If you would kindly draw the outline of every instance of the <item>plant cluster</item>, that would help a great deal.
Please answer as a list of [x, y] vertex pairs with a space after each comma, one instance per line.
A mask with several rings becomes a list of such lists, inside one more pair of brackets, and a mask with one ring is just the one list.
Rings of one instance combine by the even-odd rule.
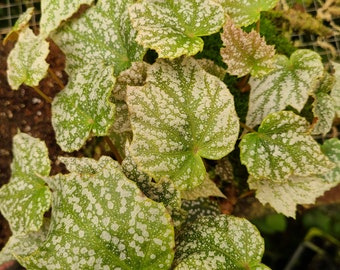
[[[0, 263], [14, 259], [28, 269], [269, 269], [261, 261], [264, 250], [264, 241], [255, 226], [245, 219], [222, 214], [214, 197], [226, 197], [211, 176], [219, 173], [222, 180], [232, 176], [232, 171], [217, 161], [230, 165], [228, 158], [235, 148], [239, 149], [238, 161], [245, 166], [249, 175], [247, 182], [250, 190], [256, 190], [256, 197], [261, 203], [270, 205], [278, 212], [294, 218], [297, 205], [313, 203], [317, 197], [340, 182], [340, 143], [337, 138], [325, 139], [321, 146], [314, 136], [325, 135], [331, 130], [334, 118], [340, 117], [340, 64], [333, 63], [334, 73], [326, 71], [319, 55], [307, 49], [296, 50], [289, 55], [276, 53], [274, 45], [268, 45], [259, 32], [261, 11], [271, 11], [277, 4], [278, 0], [141, 0], [107, 0], [43, 1], [39, 35], [34, 34], [27, 24], [34, 9], [28, 9], [20, 18], [5, 40], [19, 38], [8, 58], [8, 81], [14, 91], [24, 83], [39, 92], [52, 105], [52, 122], [58, 143], [65, 153], [80, 149], [90, 137], [105, 137], [111, 146], [114, 158], [102, 155], [98, 160], [91, 158], [59, 157], [70, 173], [51, 175], [47, 147], [43, 141], [20, 132], [13, 138], [12, 176], [9, 183], [0, 189], [0, 210], [9, 222], [13, 234], [0, 254]], [[47, 56], [49, 52], [48, 38], [52, 39], [66, 55], [66, 69], [69, 79], [64, 89], [51, 101], [37, 86], [48, 71]], [[240, 123], [235, 96], [229, 89], [234, 88], [233, 80], [245, 80], [251, 87], [245, 120]], [[204, 38], [219, 36], [223, 48], [214, 52], [227, 68], [212, 60], [195, 56], [204, 50]], [[89, 8], [78, 16], [71, 16], [85, 3]], [[302, 114], [308, 105], [309, 119]], [[51, 208], [51, 218], [43, 217]]]

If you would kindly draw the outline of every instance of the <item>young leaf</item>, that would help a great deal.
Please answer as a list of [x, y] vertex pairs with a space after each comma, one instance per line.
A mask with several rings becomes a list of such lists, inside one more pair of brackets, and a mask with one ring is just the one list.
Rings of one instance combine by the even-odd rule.
[[[145, 50], [134, 41], [136, 33], [132, 28], [129, 20], [127, 8], [134, 0], [118, 0], [114, 1], [106, 0], [99, 0], [96, 5], [87, 10], [79, 19], [68, 22], [55, 32], [51, 37], [66, 55], [66, 70], [69, 75], [78, 73], [77, 69], [82, 68], [86, 66], [96, 72], [100, 66], [106, 68], [109, 66], [114, 67], [115, 77], [122, 71], [130, 67], [132, 61], [142, 61]], [[95, 88], [92, 92], [96, 92]]]
[[34, 12], [34, 8], [33, 7], [29, 7], [23, 14], [22, 13], [18, 19], [15, 23], [15, 24], [10, 31], [6, 36], [3, 41], [3, 45], [7, 43], [7, 40], [16, 40], [18, 36], [19, 32], [27, 27], [29, 22], [32, 17]]
[[109, 102], [109, 98], [115, 81], [112, 68], [110, 67], [105, 68], [97, 65], [97, 70], [93, 70], [90, 66], [83, 68], [80, 72], [71, 77], [67, 85], [54, 99], [52, 105], [52, 122], [56, 135], [56, 139], [62, 150], [70, 152], [81, 148], [90, 135], [101, 136], [107, 135], [114, 119], [115, 107], [113, 103]]
[[334, 138], [326, 141], [325, 142], [321, 147], [321, 149], [326, 156], [328, 156], [331, 161], [335, 163], [335, 165], [336, 165], [334, 169], [320, 176], [329, 183], [339, 183], [340, 181], [340, 142], [338, 138]]
[[133, 139], [130, 147], [131, 155], [141, 170], [151, 175], [156, 181], [163, 177], [169, 178], [174, 182], [175, 186], [181, 190], [194, 188], [203, 182], [206, 173], [202, 158], [219, 159], [226, 155], [233, 149], [238, 135], [239, 125], [234, 106], [233, 98], [225, 84], [216, 77], [205, 72], [193, 58], [183, 58], [172, 61], [159, 59], [149, 70], [146, 85], [142, 87], [128, 87], [128, 103], [133, 133]]
[[[120, 170], [119, 164], [108, 157], [103, 156], [98, 162], [86, 159], [84, 165], [79, 169], [66, 175], [58, 175], [50, 179], [48, 183], [54, 191], [53, 198], [51, 227], [46, 240], [38, 249], [28, 256], [20, 257], [20, 262], [28, 269], [106, 269], [169, 269], [173, 258], [174, 238], [174, 233], [169, 215], [163, 205], [146, 198], [132, 181], [128, 180]], [[92, 173], [87, 173], [86, 164], [90, 164]], [[68, 164], [74, 161], [72, 157]]]
[[312, 174], [317, 174], [324, 173], [330, 170], [334, 165], [321, 151], [317, 142], [309, 135], [310, 129], [308, 122], [303, 118], [289, 111], [284, 111], [268, 115], [263, 121], [257, 132], [247, 134], [241, 139], [240, 146], [241, 151], [240, 155], [241, 161], [247, 168], [250, 174], [256, 179], [266, 179], [276, 182], [286, 182], [288, 178], [293, 175], [298, 176], [308, 176]]
[[39, 231], [32, 232], [28, 233], [23, 233], [15, 234], [11, 236], [6, 244], [3, 248], [0, 253], [0, 266], [5, 262], [13, 260], [17, 260], [17, 256], [25, 256], [31, 253], [38, 248], [41, 243], [45, 240], [50, 224], [49, 220], [46, 219], [43, 224]]
[[150, 48], [156, 50], [160, 58], [168, 58], [172, 59], [184, 55], [194, 55], [203, 49], [203, 41], [199, 36], [206, 36], [218, 32], [224, 22], [224, 15], [222, 7], [212, 1], [206, 0], [179, 0], [159, 1], [155, 0], [149, 1], [145, 0], [131, 6], [129, 9], [130, 16], [133, 26], [138, 32], [136, 39], [138, 43], [142, 44], [146, 48]]
[[278, 1], [279, 0], [236, 0], [238, 1], [232, 0], [214, 0], [215, 2], [220, 3], [223, 7], [227, 15], [231, 17], [238, 27], [247, 26], [258, 21], [260, 18], [260, 12], [269, 10], [275, 7]]
[[265, 40], [261, 37], [259, 33], [253, 30], [249, 33], [244, 32], [243, 30], [235, 25], [231, 19], [227, 19], [227, 21], [223, 28], [223, 33], [220, 34], [225, 47], [221, 49], [221, 55], [224, 61], [228, 66], [228, 74], [235, 75], [241, 77], [250, 73], [254, 77], [266, 75], [273, 67], [273, 58], [275, 54], [274, 46], [270, 46], [266, 44]]
[[183, 269], [252, 269], [270, 269], [260, 262], [264, 251], [264, 241], [255, 226], [245, 219], [231, 216], [220, 215], [218, 216], [209, 216], [201, 218], [187, 227], [179, 236], [176, 242], [176, 252], [174, 264], [176, 270]]
[[296, 110], [301, 111], [308, 99], [308, 96], [313, 93], [319, 79], [323, 76], [324, 68], [319, 54], [310, 50], [303, 49], [297, 50], [291, 55], [290, 59], [283, 55], [278, 55], [275, 59], [274, 70], [261, 78], [251, 78], [249, 82], [251, 88], [248, 112], [246, 118], [246, 125], [253, 127], [261, 123], [266, 116], [271, 113], [280, 111], [284, 109], [289, 105], [295, 108]]
[[19, 133], [13, 137], [13, 154], [14, 158], [11, 165], [12, 175], [9, 183], [1, 187], [0, 192], [0, 210], [9, 222], [12, 232], [16, 234], [39, 230], [42, 224], [44, 213], [50, 208], [51, 198], [51, 193], [49, 189], [42, 178], [49, 175], [50, 169], [50, 162], [48, 156], [48, 151], [45, 143], [24, 133]]
[[198, 186], [191, 190], [186, 190], [181, 192], [181, 195], [182, 199], [187, 200], [195, 200], [201, 197], [219, 197], [226, 198], [226, 197], [216, 185], [209, 177], [207, 173], [202, 184]]
[[7, 72], [8, 80], [9, 84], [13, 90], [17, 90], [23, 82], [24, 83], [29, 86], [37, 86], [42, 78], [46, 75], [49, 64], [45, 60], [49, 52], [49, 46], [48, 42], [44, 40], [40, 37], [35, 35], [32, 30], [27, 27], [20, 32], [18, 40], [13, 49], [10, 53], [7, 60], [8, 68]]
[[316, 198], [322, 195], [326, 191], [335, 186], [338, 183], [327, 183], [325, 180], [318, 176], [313, 175], [309, 176], [298, 176], [292, 175], [282, 183], [274, 182], [269, 179], [257, 179], [254, 177], [250, 176], [248, 180], [249, 189], [256, 189], [256, 196], [262, 204], [269, 203], [276, 211], [290, 217], [296, 218], [295, 217], [296, 208], [297, 204], [310, 204], [314, 203]]
[[66, 20], [74, 14], [79, 8], [82, 4], [86, 4], [90, 5], [94, 0], [68, 0], [64, 1], [54, 0], [41, 0], [41, 16], [39, 24], [40, 28], [40, 34], [43, 38], [47, 38], [49, 34], [59, 26], [61, 22]]
[[335, 78], [335, 84], [332, 90], [331, 95], [334, 101], [334, 105], [337, 116], [338, 117], [340, 117], [340, 64], [335, 62], [332, 62], [332, 64], [335, 70], [334, 76]]

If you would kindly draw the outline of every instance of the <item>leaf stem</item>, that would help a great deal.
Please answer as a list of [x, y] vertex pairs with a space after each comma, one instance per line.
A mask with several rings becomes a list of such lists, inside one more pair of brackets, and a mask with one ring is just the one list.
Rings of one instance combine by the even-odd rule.
[[105, 141], [108, 145], [113, 154], [117, 161], [121, 164], [123, 160], [119, 153], [118, 152], [116, 148], [109, 137], [108, 136], [104, 136], [104, 139]]
[[256, 132], [254, 129], [248, 126], [242, 122], [239, 122], [241, 127], [250, 132]]
[[32, 87], [44, 100], [48, 103], [52, 103], [52, 99], [49, 97], [44, 93], [37, 87], [36, 86], [32, 86]]
[[51, 68], [48, 68], [48, 72], [52, 78], [60, 87], [62, 89], [65, 87], [63, 83], [54, 72]]

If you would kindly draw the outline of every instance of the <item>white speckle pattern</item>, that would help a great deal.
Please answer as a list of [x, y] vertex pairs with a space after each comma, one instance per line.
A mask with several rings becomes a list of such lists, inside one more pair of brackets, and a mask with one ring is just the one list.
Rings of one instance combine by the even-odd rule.
[[275, 54], [274, 46], [267, 45], [263, 37], [261, 38], [260, 34], [254, 30], [249, 33], [247, 33], [235, 25], [232, 20], [228, 19], [223, 29], [221, 36], [223, 42], [224, 48], [221, 48], [221, 55], [223, 60], [228, 66], [228, 73], [240, 77], [250, 74], [255, 77], [259, 77], [264, 75], [273, 69], [273, 58]]
[[146, 48], [151, 48], [157, 51], [159, 57], [172, 59], [184, 55], [194, 55], [203, 49], [203, 41], [199, 36], [206, 36], [218, 32], [224, 22], [224, 13], [222, 7], [212, 1], [206, 0], [180, 0], [158, 1], [149, 1], [147, 0], [133, 5], [129, 8], [129, 12], [133, 27], [138, 31], [136, 40]]
[[340, 64], [335, 62], [332, 62], [333, 67], [335, 71], [334, 74], [335, 80], [335, 84], [333, 88], [331, 94], [332, 99], [333, 97], [333, 102], [336, 112], [337, 115], [340, 119]]
[[[247, 268], [251, 265], [259, 265], [264, 251], [264, 241], [255, 226], [245, 219], [232, 216], [220, 215], [218, 216], [212, 216], [202, 217], [186, 227], [176, 240], [176, 252], [174, 264], [176, 269], [234, 269]], [[263, 265], [262, 269], [269, 269]]]
[[326, 140], [322, 146], [321, 147], [322, 152], [336, 165], [334, 169], [322, 175], [319, 176], [329, 183], [339, 183], [340, 181], [340, 142], [338, 138], [331, 138], [333, 139]]
[[216, 2], [221, 4], [224, 9], [226, 14], [232, 18], [238, 27], [247, 26], [258, 21], [260, 18], [260, 12], [269, 10], [275, 7], [278, 1], [279, 0], [213, 0]]
[[298, 116], [292, 112], [282, 111], [282, 112], [270, 114], [263, 121], [257, 132], [245, 135], [242, 139], [240, 144], [241, 154], [241, 162], [246, 165], [249, 172], [255, 179], [268, 179], [275, 182], [284, 182], [293, 175], [300, 176], [308, 176], [312, 174], [316, 174], [325, 173], [334, 167], [334, 164], [322, 153], [319, 145], [309, 134], [309, 125], [305, 118]]
[[38, 86], [40, 80], [44, 78], [47, 72], [49, 65], [45, 60], [49, 52], [49, 43], [39, 36], [35, 35], [32, 30], [26, 27], [19, 33], [19, 37], [17, 42], [14, 47], [9, 54], [7, 61], [8, 67], [7, 73], [8, 79], [9, 84], [13, 90], [17, 90], [23, 83], [29, 86]]
[[148, 173], [157, 180], [163, 177], [170, 178], [178, 189], [192, 188], [203, 182], [205, 175], [205, 169], [201, 157], [212, 159], [219, 159], [228, 154], [233, 148], [238, 136], [239, 128], [238, 118], [234, 106], [233, 98], [225, 84], [216, 77], [205, 72], [193, 58], [181, 58], [173, 61], [159, 60], [149, 68], [146, 85], [142, 87], [128, 87], [128, 95], [127, 100], [133, 132], [133, 140], [130, 147], [131, 155], [141, 170]]
[[333, 103], [333, 99], [328, 94], [323, 92], [319, 92], [314, 95], [313, 112], [314, 116], [318, 118], [317, 122], [313, 129], [312, 134], [314, 135], [318, 134], [322, 134], [325, 135], [331, 130], [333, 122], [335, 116], [335, 112]]
[[318, 81], [323, 75], [324, 68], [319, 54], [310, 50], [302, 49], [294, 52], [289, 59], [283, 55], [278, 55], [275, 60], [274, 70], [261, 78], [251, 78], [249, 82], [251, 88], [249, 102], [249, 106], [246, 118], [246, 124], [251, 127], [258, 125], [268, 114], [283, 110], [289, 105], [299, 111], [301, 111], [308, 99], [308, 95], [312, 95]]
[[38, 231], [43, 222], [43, 214], [50, 208], [51, 200], [51, 192], [44, 182], [43, 177], [48, 177], [50, 170], [50, 162], [48, 156], [48, 151], [45, 143], [24, 133], [19, 133], [13, 137], [13, 151], [14, 159], [11, 165], [12, 173], [11, 178], [9, 183], [1, 187], [0, 192], [0, 209], [5, 218], [9, 221], [12, 233], [25, 233], [33, 231]]
[[[25, 267], [29, 269], [36, 269], [40, 268], [51, 269], [148, 269], [169, 269], [173, 259], [174, 233], [170, 217], [164, 206], [145, 197], [137, 187], [135, 183], [127, 179], [121, 171], [120, 165], [108, 157], [103, 156], [97, 161], [86, 158], [83, 165], [77, 170], [66, 175], [58, 175], [49, 178], [49, 185], [54, 190], [53, 195], [51, 228], [46, 241], [32, 254], [22, 258]], [[62, 160], [68, 165], [74, 162], [76, 158], [63, 158]], [[110, 201], [113, 205], [113, 209], [107, 206]], [[88, 164], [92, 172], [85, 168]], [[84, 215], [81, 217], [78, 207]], [[79, 165], [82, 159], [76, 161]], [[70, 166], [68, 170], [75, 167]]]

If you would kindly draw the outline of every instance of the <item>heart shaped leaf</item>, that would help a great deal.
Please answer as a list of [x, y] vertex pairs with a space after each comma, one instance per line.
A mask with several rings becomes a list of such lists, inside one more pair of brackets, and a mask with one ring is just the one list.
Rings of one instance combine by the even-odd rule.
[[240, 155], [241, 161], [247, 168], [250, 174], [256, 179], [266, 179], [276, 182], [284, 182], [293, 175], [298, 176], [308, 176], [312, 174], [316, 174], [325, 173], [335, 166], [321, 151], [317, 142], [309, 135], [310, 129], [308, 122], [303, 118], [291, 112], [283, 111], [282, 112], [270, 114], [263, 121], [257, 132], [247, 134], [241, 139], [240, 146], [241, 151]]
[[221, 49], [221, 55], [224, 61], [228, 66], [228, 73], [232, 75], [236, 75], [240, 77], [244, 76], [250, 73], [253, 76], [262, 76], [268, 73], [273, 68], [273, 58], [275, 54], [274, 46], [270, 46], [266, 44], [265, 40], [261, 37], [259, 33], [253, 30], [249, 33], [244, 32], [243, 30], [235, 25], [232, 20], [228, 19], [223, 29], [223, 33], [221, 35], [222, 40], [225, 47]]
[[241, 27], [243, 26], [247, 26], [253, 23], [258, 21], [260, 18], [260, 12], [269, 10], [275, 7], [278, 1], [279, 0], [236, 0], [238, 1], [232, 0], [213, 0], [219, 3], [224, 7], [225, 13], [233, 19], [237, 26]]
[[274, 70], [260, 78], [251, 78], [249, 82], [251, 88], [248, 112], [246, 118], [246, 125], [253, 127], [261, 123], [266, 116], [271, 113], [280, 111], [284, 109], [289, 105], [299, 111], [301, 111], [308, 99], [308, 96], [312, 94], [319, 80], [323, 75], [324, 68], [321, 59], [320, 55], [313, 51], [302, 49], [304, 50], [297, 50], [291, 55], [290, 59], [283, 55], [278, 55], [275, 59]]
[[261, 259], [264, 251], [264, 241], [256, 227], [246, 219], [230, 216], [220, 215], [218, 216], [209, 216], [201, 218], [191, 224], [181, 233], [176, 241], [176, 252], [174, 264], [176, 270], [183, 269], [253, 269], [270, 269], [261, 263]]
[[[28, 256], [20, 257], [20, 262], [28, 269], [44, 268], [49, 269], [111, 269], [115, 268], [128, 269], [169, 269], [173, 259], [174, 233], [169, 215], [163, 205], [146, 198], [137, 187], [135, 183], [127, 179], [121, 171], [118, 163], [107, 157], [103, 156], [99, 161], [85, 159], [84, 164], [74, 172], [66, 175], [59, 175], [47, 179], [48, 183], [53, 190], [53, 198], [51, 226], [46, 240], [38, 249]], [[65, 158], [61, 159], [70, 165], [76, 159], [71, 157], [68, 163]], [[91, 168], [91, 173], [85, 168], [88, 164]], [[78, 160], [78, 165], [83, 160]]]
[[59, 26], [61, 22], [66, 20], [74, 14], [79, 8], [82, 4], [86, 4], [90, 5], [94, 0], [68, 0], [64, 1], [54, 0], [41, 0], [41, 16], [39, 24], [40, 28], [40, 34], [43, 38], [47, 38], [49, 34]]
[[23, 83], [29, 86], [37, 86], [42, 78], [44, 78], [47, 72], [49, 65], [45, 60], [49, 52], [49, 46], [48, 42], [44, 40], [39, 36], [35, 35], [32, 30], [27, 27], [20, 32], [18, 40], [13, 49], [10, 53], [7, 60], [8, 68], [7, 72], [8, 80], [9, 84], [13, 90], [17, 90], [20, 86]]
[[0, 192], [0, 209], [5, 218], [9, 221], [11, 229], [14, 234], [36, 231], [41, 227], [44, 213], [50, 208], [51, 198], [51, 193], [49, 189], [42, 178], [48, 176], [50, 171], [50, 162], [48, 156], [48, 151], [45, 143], [24, 133], [19, 133], [13, 137], [13, 154], [14, 158], [11, 165], [12, 175], [9, 183], [1, 187]]
[[148, 173], [157, 181], [163, 177], [171, 179], [177, 188], [182, 190], [192, 188], [202, 183], [206, 173], [202, 158], [219, 159], [228, 154], [233, 148], [238, 136], [239, 125], [234, 106], [233, 98], [225, 84], [216, 77], [204, 71], [193, 58], [183, 58], [172, 61], [159, 59], [148, 71], [146, 85], [142, 87], [129, 87], [127, 101], [131, 118], [133, 133], [133, 139], [130, 147], [131, 155], [141, 170]]
[[269, 203], [276, 211], [290, 217], [295, 218], [296, 208], [297, 204], [313, 204], [316, 198], [322, 195], [326, 191], [333, 187], [338, 183], [328, 183], [320, 177], [314, 175], [308, 176], [295, 176], [293, 175], [281, 183], [274, 182], [269, 179], [257, 179], [253, 177], [249, 177], [248, 182], [249, 188], [257, 190], [256, 193], [256, 198], [263, 204]]
[[182, 55], [194, 55], [203, 49], [203, 41], [199, 36], [206, 36], [218, 32], [224, 22], [224, 15], [222, 7], [212, 1], [206, 0], [175, 0], [165, 1], [145, 0], [131, 6], [129, 10], [131, 20], [133, 26], [138, 32], [136, 39], [138, 43], [142, 44], [146, 48], [150, 48], [156, 50], [160, 58], [168, 58], [173, 59]]
[[108, 134], [113, 122], [115, 111], [115, 106], [109, 100], [115, 80], [113, 76], [113, 71], [111, 67], [97, 67], [97, 70], [94, 70], [90, 67], [85, 67], [78, 73], [73, 75], [70, 79], [67, 85], [54, 99], [52, 105], [52, 122], [56, 135], [57, 142], [63, 151], [69, 152], [80, 149], [86, 141], [91, 135], [100, 136], [104, 136]]

